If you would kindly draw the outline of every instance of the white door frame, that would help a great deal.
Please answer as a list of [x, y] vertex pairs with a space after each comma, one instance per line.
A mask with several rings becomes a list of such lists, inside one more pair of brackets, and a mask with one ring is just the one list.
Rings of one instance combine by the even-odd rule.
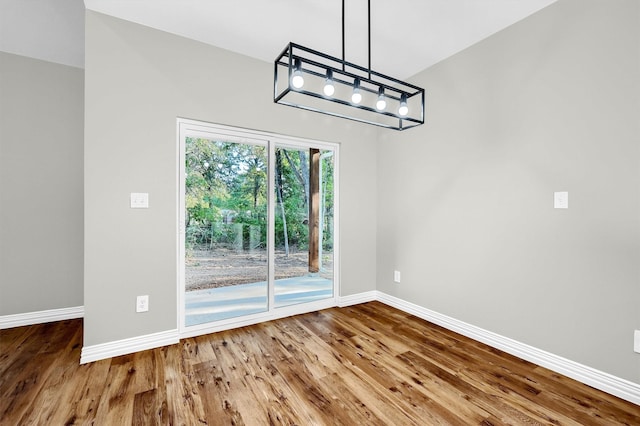
[[[178, 192], [177, 197], [178, 242], [177, 259], [177, 317], [180, 338], [190, 337], [244, 326], [280, 318], [337, 306], [340, 286], [339, 225], [339, 144], [319, 141], [227, 126], [187, 119], [177, 118], [177, 146], [178, 150], [177, 179]], [[209, 139], [222, 137], [227, 141], [262, 145], [268, 147], [268, 236], [268, 310], [264, 312], [187, 327], [185, 323], [185, 194], [186, 187], [185, 178], [185, 138], [195, 136]], [[334, 208], [333, 255], [334, 259], [333, 278], [333, 296], [329, 298], [307, 303], [297, 304], [275, 308], [274, 303], [274, 249], [273, 238], [275, 227], [274, 173], [276, 144], [280, 146], [317, 148], [332, 151], [334, 156]]]

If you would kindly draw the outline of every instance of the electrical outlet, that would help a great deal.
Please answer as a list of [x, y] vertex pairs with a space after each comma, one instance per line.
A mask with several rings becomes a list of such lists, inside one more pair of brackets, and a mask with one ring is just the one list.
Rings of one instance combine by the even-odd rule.
[[635, 330], [634, 333], [634, 352], [639, 353], [640, 353], [640, 330]]
[[394, 271], [394, 282], [399, 283], [401, 282], [401, 272], [399, 271]]
[[149, 309], [149, 296], [147, 295], [140, 295], [142, 296], [137, 296], [136, 307], [136, 312], [138, 313], [143, 312], [147, 312]]

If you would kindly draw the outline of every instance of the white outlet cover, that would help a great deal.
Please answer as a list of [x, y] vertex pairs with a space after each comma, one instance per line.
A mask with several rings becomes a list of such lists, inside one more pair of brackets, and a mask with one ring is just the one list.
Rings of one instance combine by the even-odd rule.
[[635, 330], [634, 335], [634, 352], [639, 353], [640, 353], [640, 330]]
[[140, 295], [142, 296], [137, 296], [136, 303], [136, 312], [147, 312], [149, 309], [149, 296], [147, 295]]
[[399, 271], [394, 271], [394, 282], [399, 283], [401, 282], [401, 272]]
[[149, 208], [149, 194], [147, 193], [131, 193], [130, 196], [130, 207], [133, 208]]

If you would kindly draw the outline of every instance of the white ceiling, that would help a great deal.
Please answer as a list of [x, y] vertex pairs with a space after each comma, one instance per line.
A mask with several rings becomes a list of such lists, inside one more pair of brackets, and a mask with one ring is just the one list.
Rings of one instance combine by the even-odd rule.
[[[0, 0], [0, 50], [79, 67], [84, 66], [84, 7], [99, 12], [186, 37], [270, 62], [274, 60], [289, 41], [335, 56], [341, 57], [341, 0], [83, 0], [58, 0]], [[464, 49], [549, 5], [557, 0], [371, 0], [371, 25], [372, 69], [397, 78], [404, 79]], [[346, 0], [346, 60], [367, 67], [367, 0]]]
[[0, 51], [7, 52], [77, 67], [84, 67], [84, 7], [83, 0], [0, 0]]

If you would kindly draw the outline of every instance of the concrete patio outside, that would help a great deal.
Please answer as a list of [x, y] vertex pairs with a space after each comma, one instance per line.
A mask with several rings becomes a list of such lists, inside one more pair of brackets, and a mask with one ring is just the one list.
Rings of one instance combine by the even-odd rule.
[[[246, 315], [267, 311], [267, 281], [235, 285], [202, 290], [188, 291], [185, 295], [185, 326], [191, 326]], [[317, 276], [303, 276], [290, 278], [275, 280], [275, 308], [279, 307], [325, 299], [333, 296], [333, 281]]]

